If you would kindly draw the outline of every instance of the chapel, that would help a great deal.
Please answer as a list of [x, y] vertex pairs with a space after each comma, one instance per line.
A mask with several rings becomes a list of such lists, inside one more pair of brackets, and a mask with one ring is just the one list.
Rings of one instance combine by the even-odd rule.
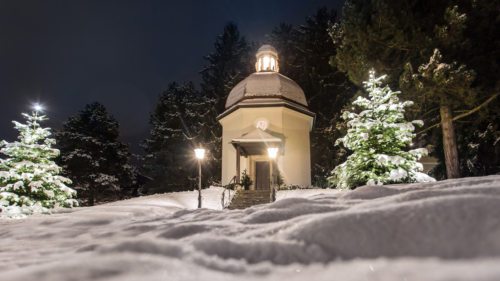
[[224, 111], [217, 117], [223, 129], [222, 140], [222, 184], [225, 185], [234, 180], [239, 183], [243, 170], [253, 181], [250, 190], [269, 190], [271, 185], [281, 179], [284, 185], [311, 186], [310, 132], [314, 123], [315, 114], [309, 110], [304, 92], [298, 84], [279, 72], [279, 60], [278, 53], [275, 48], [269, 45], [264, 45], [257, 50], [255, 67], [256, 71], [240, 82], [231, 90], [226, 102]]

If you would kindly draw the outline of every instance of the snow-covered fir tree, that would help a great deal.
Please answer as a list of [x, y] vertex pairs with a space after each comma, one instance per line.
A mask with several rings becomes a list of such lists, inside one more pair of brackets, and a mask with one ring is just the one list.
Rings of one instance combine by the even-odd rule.
[[422, 173], [423, 165], [417, 161], [423, 156], [428, 154], [425, 148], [406, 150], [411, 146], [414, 136], [415, 125], [422, 126], [423, 122], [419, 120], [407, 122], [404, 116], [405, 108], [412, 105], [412, 101], [401, 102], [398, 97], [399, 91], [392, 91], [387, 85], [382, 86], [385, 75], [375, 78], [375, 72], [371, 69], [368, 81], [363, 82], [365, 90], [368, 92], [369, 98], [359, 97], [352, 103], [363, 110], [359, 113], [345, 111], [342, 117], [347, 120], [348, 130], [346, 136], [337, 140], [336, 144], [342, 143], [345, 147], [353, 152], [346, 161], [334, 169], [329, 180], [340, 189], [354, 188], [361, 185], [379, 185], [387, 183], [402, 183], [434, 181], [434, 179]]
[[223, 32], [216, 38], [213, 51], [204, 58], [206, 63], [201, 72], [201, 93], [213, 104], [209, 106], [210, 111], [204, 122], [200, 136], [204, 147], [210, 152], [204, 166], [206, 177], [213, 181], [219, 181], [221, 177], [222, 149], [222, 128], [217, 120], [217, 116], [225, 110], [225, 102], [231, 90], [238, 83], [254, 71], [254, 66], [255, 58], [253, 57], [252, 46], [240, 33], [236, 24], [232, 23], [228, 23], [224, 28]]
[[299, 84], [306, 95], [309, 110], [316, 113], [314, 125], [310, 134], [311, 150], [311, 176], [313, 185], [325, 187], [329, 185], [326, 178], [331, 172], [331, 168], [345, 161], [347, 151], [342, 147], [329, 145], [345, 133], [345, 125], [341, 118], [342, 109], [349, 104], [355, 93], [355, 87], [330, 59], [336, 56], [337, 46], [336, 40], [332, 40], [330, 28], [332, 24], [338, 21], [338, 11], [324, 7], [317, 10], [315, 14], [308, 17], [304, 23], [296, 26], [288, 24], [281, 24], [273, 30], [270, 36], [270, 42], [279, 52], [280, 73], [290, 78]]
[[[153, 180], [147, 184], [143, 191], [148, 193], [171, 192], [191, 189], [196, 184], [196, 176], [192, 153], [194, 148], [201, 144], [207, 144], [204, 140], [207, 128], [206, 123], [211, 110], [212, 101], [198, 92], [192, 82], [180, 84], [173, 82], [168, 87], [159, 97], [157, 104], [150, 118], [151, 131], [149, 136], [144, 142], [144, 147], [146, 154], [144, 158], [144, 170]], [[204, 177], [204, 184], [209, 185], [208, 177]]]
[[119, 141], [119, 125], [116, 119], [110, 115], [104, 105], [95, 102], [85, 106], [78, 114], [69, 118], [61, 130], [57, 132], [56, 136], [61, 153], [60, 161], [64, 169], [64, 173], [74, 181], [74, 188], [78, 191], [78, 195], [85, 205], [93, 205], [98, 201], [107, 201], [116, 200], [122, 197], [125, 190], [129, 189], [135, 182], [134, 170], [130, 163], [130, 153], [127, 145]]
[[52, 160], [59, 155], [59, 150], [52, 148], [56, 141], [50, 137], [51, 133], [50, 128], [41, 127], [40, 122], [47, 120], [46, 116], [40, 114], [38, 107], [31, 115], [22, 113], [27, 120], [25, 124], [13, 121], [15, 129], [19, 131], [18, 141], [13, 142], [1, 141], [0, 146], [0, 153], [7, 157], [0, 160], [0, 207], [2, 216], [19, 217], [34, 213], [46, 213], [52, 208], [60, 206], [67, 207], [77, 206], [77, 201], [71, 198], [76, 196], [76, 192], [66, 185], [71, 184], [71, 180], [60, 175], [62, 169]]

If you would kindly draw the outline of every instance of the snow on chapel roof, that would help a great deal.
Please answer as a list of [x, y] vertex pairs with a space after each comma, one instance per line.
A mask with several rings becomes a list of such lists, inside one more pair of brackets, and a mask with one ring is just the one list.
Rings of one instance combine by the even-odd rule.
[[245, 100], [245, 103], [249, 103], [252, 99], [256, 99], [260, 100], [265, 99], [286, 100], [307, 107], [307, 103], [304, 92], [299, 85], [289, 78], [279, 73], [279, 63], [278, 54], [275, 48], [269, 45], [264, 45], [257, 51], [256, 72], [247, 77], [235, 86], [231, 91], [226, 101], [225, 107], [229, 108]]

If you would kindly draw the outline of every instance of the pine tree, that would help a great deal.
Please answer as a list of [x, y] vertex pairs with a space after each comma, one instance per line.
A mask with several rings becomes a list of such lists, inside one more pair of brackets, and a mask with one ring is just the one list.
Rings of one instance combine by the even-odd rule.
[[[393, 1], [389, 0], [347, 0], [344, 6], [341, 23], [332, 29], [332, 37], [340, 43], [335, 61], [341, 71], [346, 71], [351, 81], [358, 85], [365, 79], [368, 69], [373, 68], [388, 75], [388, 83], [403, 90], [405, 97], [415, 101], [414, 115], [430, 124], [437, 123], [428, 128], [438, 128], [441, 124], [441, 130], [426, 130], [422, 136], [433, 142], [435, 148], [442, 148], [449, 152], [458, 150], [458, 154], [463, 156], [469, 154], [468, 144], [458, 142], [466, 140], [465, 136], [480, 135], [478, 132], [495, 123], [500, 102], [498, 98], [498, 74], [500, 66], [492, 57], [498, 57], [498, 47], [500, 40], [500, 23], [497, 10], [499, 1], [411, 0]], [[435, 49], [439, 50], [439, 63], [447, 66], [439, 71], [445, 76], [450, 75], [450, 79], [472, 72], [476, 73], [473, 83], [468, 79], [450, 86], [451, 80], [445, 83], [435, 83], [442, 78], [422, 77], [428, 75], [417, 70], [428, 66], [435, 54]], [[462, 167], [467, 167], [466, 163], [473, 159], [460, 159], [450, 152], [446, 158], [442, 151], [436, 151], [436, 155], [445, 163], [448, 169], [448, 177], [454, 177], [465, 172], [457, 170], [459, 159]], [[462, 74], [448, 68], [451, 66], [464, 66]], [[487, 169], [499, 171], [500, 166], [497, 162]], [[495, 141], [488, 146], [495, 147]]]
[[206, 165], [208, 177], [213, 181], [220, 180], [221, 176], [222, 136], [222, 128], [216, 117], [225, 110], [225, 102], [232, 88], [239, 82], [248, 76], [254, 69], [254, 59], [251, 51], [252, 47], [240, 33], [237, 27], [234, 23], [230, 23], [225, 26], [222, 34], [217, 37], [214, 46], [214, 51], [205, 58], [207, 64], [201, 72], [202, 80], [201, 87], [201, 91], [204, 96], [211, 101], [210, 111], [207, 117], [200, 140], [210, 153], [207, 157]]
[[422, 126], [423, 122], [419, 120], [407, 122], [404, 116], [405, 108], [414, 104], [410, 101], [400, 102], [397, 96], [401, 92], [394, 92], [387, 85], [382, 88], [382, 82], [386, 75], [376, 78], [373, 69], [369, 75], [368, 81], [364, 83], [365, 90], [368, 92], [369, 98], [359, 97], [352, 103], [363, 110], [359, 113], [346, 111], [342, 114], [344, 119], [348, 120], [348, 130], [347, 135], [337, 141], [353, 152], [346, 161], [333, 170], [333, 175], [330, 179], [334, 185], [341, 189], [352, 188], [365, 184], [371, 185], [376, 184], [429, 181], [435, 180], [421, 173], [423, 165], [417, 161], [423, 156], [427, 154], [427, 150], [422, 148], [405, 151], [411, 144], [412, 140], [415, 136], [414, 131], [414, 125]]
[[192, 83], [188, 83], [180, 85], [174, 82], [169, 85], [168, 89], [161, 94], [155, 109], [150, 118], [150, 136], [145, 140], [144, 147], [146, 152], [144, 168], [146, 172], [153, 180], [146, 187], [148, 193], [188, 190], [193, 187], [196, 171], [193, 160], [193, 149], [203, 143], [202, 138], [210, 109], [211, 103], [206, 97], [197, 92]]
[[325, 8], [317, 9], [315, 14], [307, 18], [304, 24], [297, 26], [282, 24], [275, 28], [270, 36], [271, 44], [279, 50], [280, 64], [280, 72], [289, 77], [300, 85], [305, 93], [310, 110], [316, 113], [315, 123], [311, 133], [311, 157], [313, 185], [318, 186], [325, 186], [329, 184], [324, 180], [333, 168], [345, 160], [346, 152], [344, 148], [330, 145], [345, 132], [345, 125], [341, 118], [341, 110], [348, 105], [355, 92], [355, 88], [344, 73], [340, 72], [335, 65], [330, 65], [330, 59], [336, 55], [337, 44], [331, 40], [328, 29], [331, 24], [337, 21], [337, 14], [335, 10], [329, 10]]
[[71, 180], [60, 175], [62, 169], [53, 161], [59, 154], [59, 150], [52, 148], [56, 141], [51, 138], [50, 128], [42, 128], [40, 123], [48, 119], [44, 115], [40, 115], [36, 109], [31, 115], [22, 113], [27, 120], [26, 124], [13, 121], [15, 129], [19, 131], [19, 140], [11, 143], [4, 141], [0, 143], [0, 153], [6, 155], [7, 159], [0, 159], [0, 203], [1, 215], [14, 216], [22, 216], [33, 213], [46, 212], [50, 209], [58, 206], [69, 207], [78, 206], [77, 201], [71, 198], [77, 193], [66, 185], [71, 184]]
[[440, 115], [440, 123], [442, 131], [443, 147], [444, 156], [446, 162], [447, 178], [456, 178], [460, 177], [460, 171], [457, 141], [453, 121], [453, 113], [452, 109], [459, 103], [468, 100], [474, 99], [474, 91], [470, 88], [476, 74], [464, 65], [458, 65], [457, 61], [450, 63], [445, 63], [439, 50], [436, 48], [428, 63], [419, 67], [418, 73], [411, 75], [406, 85], [414, 83], [413, 87], [423, 95], [432, 96], [436, 99], [439, 105]]
[[228, 23], [224, 28], [223, 33], [216, 38], [214, 45], [214, 51], [205, 57], [207, 64], [201, 72], [202, 80], [201, 85], [202, 93], [210, 98], [214, 99], [215, 109], [219, 115], [223, 111], [227, 97], [234, 86], [249, 75], [254, 69], [253, 62], [255, 60], [251, 51], [252, 48], [245, 38], [241, 36], [237, 26], [233, 23]]
[[98, 103], [87, 104], [79, 114], [69, 118], [57, 134], [57, 138], [61, 153], [60, 161], [64, 168], [66, 174], [73, 179], [75, 187], [79, 192], [79, 197], [86, 199], [88, 205], [93, 205], [99, 200], [115, 200], [119, 198], [123, 187], [127, 187], [133, 184], [135, 180], [133, 170], [129, 163], [130, 154], [127, 146], [118, 140], [119, 136], [119, 124], [107, 111], [103, 105]]

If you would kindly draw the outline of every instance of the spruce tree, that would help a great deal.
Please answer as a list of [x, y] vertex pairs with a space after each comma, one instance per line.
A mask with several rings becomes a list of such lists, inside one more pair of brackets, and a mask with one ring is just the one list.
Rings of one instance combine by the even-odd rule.
[[22, 216], [33, 213], [46, 212], [50, 209], [58, 206], [67, 207], [78, 206], [77, 201], [71, 198], [77, 194], [74, 190], [68, 187], [72, 180], [60, 175], [62, 169], [53, 161], [59, 154], [59, 150], [52, 148], [56, 141], [50, 137], [51, 133], [50, 128], [44, 128], [39, 124], [47, 119], [45, 115], [41, 115], [37, 108], [31, 115], [23, 113], [23, 117], [27, 120], [26, 124], [13, 121], [15, 129], [19, 131], [19, 140], [11, 143], [3, 140], [0, 144], [0, 153], [8, 157], [0, 160], [0, 208], [2, 216], [6, 215], [11, 217]]
[[222, 34], [217, 37], [214, 46], [214, 51], [205, 57], [207, 64], [201, 72], [202, 79], [201, 86], [201, 92], [207, 99], [211, 101], [210, 111], [206, 119], [200, 139], [201, 143], [210, 153], [207, 157], [206, 165], [208, 177], [213, 181], [220, 180], [221, 176], [222, 138], [222, 128], [216, 117], [225, 110], [225, 102], [231, 90], [236, 84], [245, 78], [254, 71], [254, 65], [255, 59], [251, 51], [252, 47], [240, 33], [237, 27], [234, 23], [230, 23], [225, 26]]
[[127, 146], [119, 141], [119, 124], [107, 111], [103, 105], [96, 102], [86, 105], [84, 109], [64, 123], [63, 128], [56, 134], [61, 153], [60, 161], [64, 168], [66, 174], [73, 179], [75, 188], [79, 191], [79, 198], [86, 199], [87, 205], [93, 205], [99, 200], [104, 201], [115, 200], [121, 197], [122, 188], [132, 185], [135, 179], [133, 169], [129, 163], [130, 154]]
[[255, 60], [251, 52], [252, 48], [245, 38], [241, 36], [237, 26], [233, 23], [228, 23], [224, 28], [223, 33], [217, 36], [214, 45], [214, 51], [205, 57], [207, 63], [201, 72], [202, 79], [201, 86], [203, 94], [210, 98], [214, 99], [215, 109], [219, 115], [223, 111], [227, 97], [234, 86], [255, 70], [253, 64]]
[[336, 167], [330, 180], [336, 187], [341, 189], [354, 188], [360, 185], [368, 184], [369, 185], [391, 183], [401, 183], [431, 181], [435, 180], [421, 173], [423, 165], [417, 161], [423, 156], [427, 154], [427, 150], [423, 148], [414, 149], [406, 151], [415, 136], [414, 131], [414, 125], [422, 126], [423, 122], [419, 120], [408, 122], [404, 118], [405, 108], [414, 104], [410, 101], [400, 102], [398, 96], [399, 92], [392, 91], [388, 85], [382, 87], [382, 82], [386, 75], [376, 78], [374, 71], [370, 71], [369, 78], [364, 84], [365, 89], [368, 93], [368, 98], [360, 96], [352, 103], [363, 110], [357, 113], [347, 111], [343, 112], [343, 118], [349, 121], [347, 135], [337, 141], [353, 152], [344, 163]]
[[146, 187], [148, 193], [188, 190], [193, 187], [196, 171], [193, 160], [193, 149], [203, 142], [202, 137], [210, 110], [211, 102], [204, 96], [197, 92], [192, 83], [181, 84], [171, 83], [166, 91], [161, 94], [154, 111], [151, 115], [150, 120], [151, 129], [149, 137], [144, 141], [144, 148], [146, 153], [144, 167], [146, 174], [154, 179]]
[[[432, 141], [435, 147], [451, 152], [458, 149], [458, 154], [463, 157], [455, 157], [453, 153], [435, 152], [448, 167], [448, 177], [455, 177], [461, 174], [471, 174], [466, 171], [457, 171], [459, 159], [462, 167], [468, 169], [470, 162], [474, 162], [474, 157], [487, 158], [491, 155], [470, 155], [469, 145], [483, 140], [472, 140], [466, 136], [478, 136], [498, 118], [498, 110], [500, 102], [498, 96], [499, 83], [497, 78], [500, 66], [492, 57], [497, 57], [500, 40], [500, 22], [498, 18], [498, 1], [408, 0], [395, 1], [385, 0], [347, 0], [344, 6], [341, 23], [331, 28], [332, 38], [340, 42], [335, 61], [339, 69], [347, 73], [351, 81], [358, 85], [365, 79], [368, 69], [373, 68], [380, 72], [388, 74], [388, 83], [401, 89], [406, 97], [416, 102], [413, 112], [414, 116], [425, 120], [433, 129], [442, 126], [441, 130], [427, 130], [420, 136]], [[435, 52], [436, 48], [439, 53], [439, 64], [447, 65], [439, 71], [442, 78], [430, 76], [418, 70], [427, 66], [434, 67], [431, 62], [437, 62]], [[467, 80], [451, 83], [451, 78], [467, 76]], [[488, 170], [500, 171], [500, 165], [496, 162]], [[449, 75], [450, 81], [443, 83], [437, 81]], [[462, 67], [460, 73], [448, 67]], [[489, 147], [498, 147], [499, 143], [491, 142]], [[476, 74], [472, 83], [470, 77], [472, 72]], [[499, 159], [498, 149], [492, 149]]]
[[282, 24], [275, 28], [270, 36], [271, 43], [279, 50], [280, 64], [280, 72], [289, 77], [300, 85], [305, 93], [310, 110], [316, 113], [315, 123], [311, 133], [311, 169], [314, 186], [327, 186], [326, 178], [332, 169], [345, 160], [346, 152], [344, 148], [330, 145], [345, 132], [345, 125], [341, 117], [341, 110], [348, 105], [355, 92], [355, 87], [348, 79], [346, 75], [338, 70], [335, 65], [330, 65], [330, 59], [336, 55], [337, 44], [331, 40], [328, 29], [331, 24], [337, 21], [337, 11], [325, 8], [317, 9], [315, 14], [307, 18], [304, 24], [297, 26]]
[[440, 123], [442, 131], [443, 150], [446, 163], [447, 178], [456, 178], [460, 177], [460, 172], [458, 150], [457, 139], [455, 135], [455, 130], [453, 122], [453, 108], [464, 101], [474, 99], [474, 92], [471, 87], [476, 74], [464, 65], [459, 65], [456, 61], [449, 63], [444, 62], [441, 53], [436, 48], [428, 63], [424, 64], [418, 68], [418, 72], [410, 76], [406, 85], [413, 84], [414, 89], [424, 95], [433, 96], [439, 105], [440, 119]]

